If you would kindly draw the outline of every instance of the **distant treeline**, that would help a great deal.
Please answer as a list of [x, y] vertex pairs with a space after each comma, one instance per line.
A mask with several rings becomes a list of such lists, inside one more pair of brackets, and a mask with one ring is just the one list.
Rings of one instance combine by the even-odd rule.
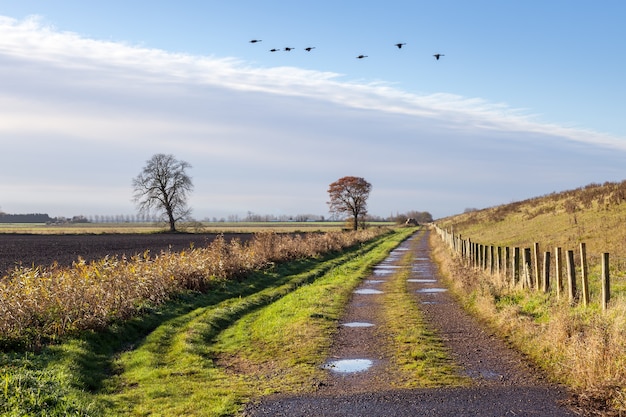
[[54, 220], [47, 214], [41, 213], [19, 214], [14, 214], [0, 213], [0, 223], [45, 223], [50, 222]]

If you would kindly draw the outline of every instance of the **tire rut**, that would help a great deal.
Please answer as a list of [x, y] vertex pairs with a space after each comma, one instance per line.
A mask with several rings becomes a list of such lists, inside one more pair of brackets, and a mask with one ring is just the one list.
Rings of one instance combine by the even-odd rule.
[[[332, 347], [330, 361], [342, 359], [371, 359], [371, 367], [361, 372], [339, 372], [331, 367], [328, 372], [328, 379], [318, 386], [316, 392], [309, 395], [289, 396], [275, 395], [261, 399], [248, 405], [244, 412], [245, 417], [260, 416], [479, 416], [573, 416], [577, 414], [562, 405], [569, 395], [564, 388], [552, 384], [520, 354], [482, 326], [479, 322], [465, 312], [447, 291], [438, 275], [436, 266], [432, 260], [429, 243], [429, 231], [420, 231], [402, 243], [373, 272], [357, 290], [366, 290], [364, 294], [356, 291], [348, 305]], [[378, 326], [383, 297], [371, 292], [399, 267], [398, 262], [407, 251], [411, 251], [413, 258], [407, 290], [413, 294], [429, 327], [437, 332], [461, 370], [472, 381], [469, 387], [394, 389], [398, 377], [382, 338], [386, 336]], [[365, 327], [347, 327], [346, 323], [367, 323], [373, 325]]]

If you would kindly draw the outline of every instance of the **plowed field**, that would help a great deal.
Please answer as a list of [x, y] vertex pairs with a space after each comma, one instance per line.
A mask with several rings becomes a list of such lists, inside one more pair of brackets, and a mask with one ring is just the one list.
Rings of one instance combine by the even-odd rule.
[[[108, 255], [128, 256], [143, 253], [148, 249], [153, 256], [165, 251], [172, 251], [176, 252], [194, 247], [203, 247], [213, 241], [218, 234], [133, 234], [59, 235], [15, 234], [0, 234], [0, 275], [5, 275], [7, 271], [21, 265], [26, 267], [37, 266], [48, 266], [55, 262], [62, 266], [69, 266], [80, 257], [88, 261], [102, 258]], [[252, 234], [224, 234], [226, 241], [236, 238], [245, 241], [251, 238]]]

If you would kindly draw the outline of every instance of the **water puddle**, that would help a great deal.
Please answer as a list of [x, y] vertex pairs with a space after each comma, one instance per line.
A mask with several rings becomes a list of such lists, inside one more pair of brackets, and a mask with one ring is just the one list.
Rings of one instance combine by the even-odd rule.
[[384, 280], [366, 280], [365, 283], [370, 284], [377, 284], [385, 282]]
[[341, 373], [353, 373], [365, 371], [369, 369], [374, 363], [370, 360], [366, 359], [347, 359], [341, 360], [332, 361], [322, 366], [324, 369], [328, 369], [334, 372]]
[[423, 289], [417, 290], [417, 292], [422, 293], [440, 293], [445, 292], [448, 290], [444, 288], [425, 288]]
[[396, 271], [402, 268], [407, 268], [403, 266], [393, 265], [388, 265], [380, 264], [373, 268], [373, 274], [378, 276], [387, 275], [393, 274]]
[[408, 279], [407, 282], [418, 283], [434, 283], [438, 281], [435, 279]]
[[344, 323], [343, 326], [348, 327], [354, 328], [365, 327], [371, 327], [375, 325], [373, 323], [365, 322], [347, 322], [349, 323]]
[[362, 289], [358, 289], [354, 291], [357, 294], [381, 294], [384, 292], [382, 291], [377, 290], [373, 289], [369, 289], [366, 288]]
[[440, 304], [438, 302], [434, 301], [422, 301], [421, 304], [428, 305]]

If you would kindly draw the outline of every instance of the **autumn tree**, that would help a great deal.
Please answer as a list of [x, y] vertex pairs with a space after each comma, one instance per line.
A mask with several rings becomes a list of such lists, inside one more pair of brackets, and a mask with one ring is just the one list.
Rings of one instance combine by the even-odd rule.
[[367, 213], [367, 201], [372, 185], [364, 179], [360, 177], [346, 176], [330, 184], [328, 191], [330, 199], [327, 203], [329, 206], [329, 211], [334, 214], [346, 214], [350, 216], [353, 229], [357, 230], [360, 221]]
[[134, 190], [133, 199], [141, 213], [148, 213], [153, 210], [160, 214], [169, 224], [170, 232], [176, 232], [176, 222], [189, 216], [191, 209], [187, 207], [187, 198], [193, 187], [191, 179], [185, 171], [192, 166], [188, 162], [176, 160], [173, 155], [155, 154], [147, 163], [139, 175], [132, 182]]

